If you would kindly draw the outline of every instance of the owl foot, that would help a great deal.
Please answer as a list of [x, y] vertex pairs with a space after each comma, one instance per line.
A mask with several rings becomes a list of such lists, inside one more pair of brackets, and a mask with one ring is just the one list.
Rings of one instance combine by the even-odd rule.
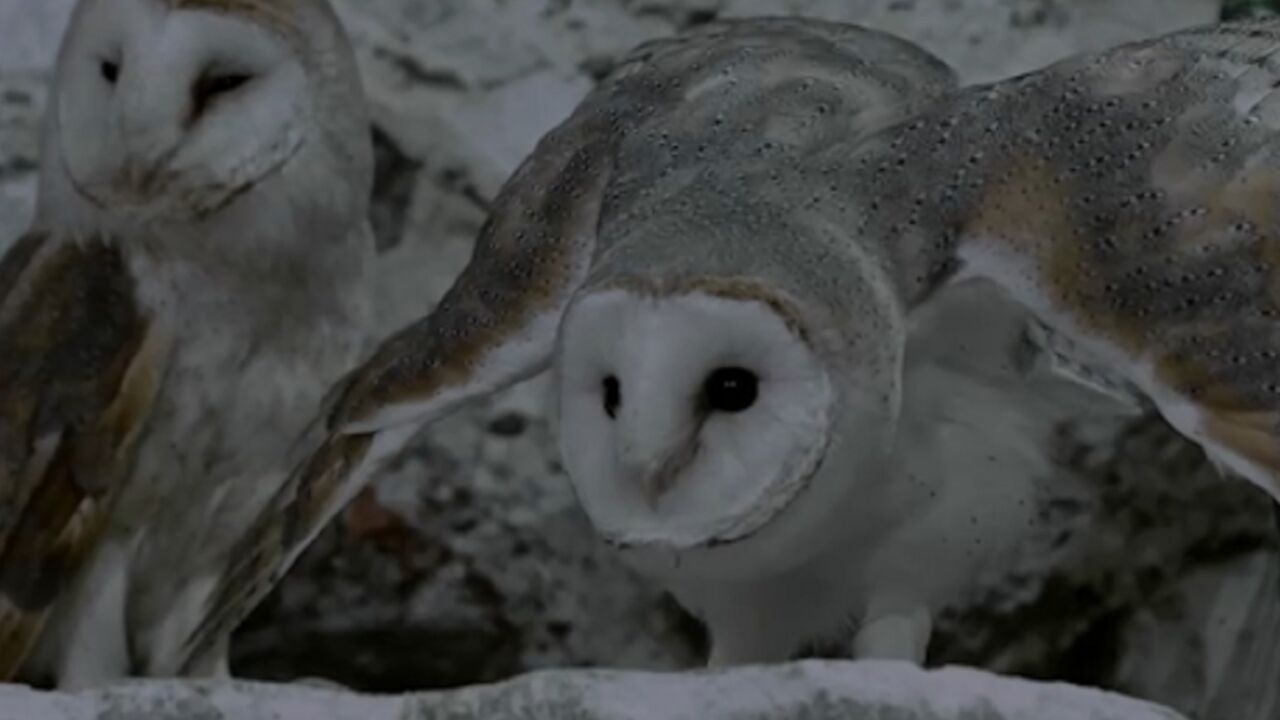
[[352, 690], [350, 688], [336, 681], [321, 677], [314, 676], [305, 677], [292, 681], [294, 684], [317, 689], [347, 692]]
[[711, 647], [707, 664], [708, 668], [723, 668], [746, 665], [759, 665], [785, 662], [790, 659], [795, 648], [794, 638], [784, 634], [773, 634], [753, 632], [716, 633], [713, 630]]
[[932, 623], [929, 611], [921, 605], [899, 612], [893, 612], [871, 619], [860, 628], [853, 641], [854, 659], [903, 660], [923, 666], [932, 629]]

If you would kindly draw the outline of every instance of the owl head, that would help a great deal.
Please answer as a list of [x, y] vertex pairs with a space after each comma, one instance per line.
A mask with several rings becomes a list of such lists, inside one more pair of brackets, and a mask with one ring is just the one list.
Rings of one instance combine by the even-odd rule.
[[722, 216], [709, 201], [653, 214], [608, 243], [592, 276], [573, 300], [561, 325], [557, 363], [561, 451], [576, 494], [599, 535], [642, 564], [663, 566], [677, 556], [681, 567], [701, 573], [754, 573], [804, 561], [807, 550], [830, 546], [815, 534], [834, 526], [817, 518], [881, 479], [875, 468], [888, 452], [897, 403], [901, 313], [876, 264], [823, 253], [823, 242], [786, 242], [787, 238], [813, 229], [793, 226], [793, 219], [759, 204]]
[[[270, 187], [285, 207], [310, 206], [320, 212], [360, 212], [345, 195], [365, 198], [371, 178], [371, 152], [360, 85], [351, 51], [335, 15], [324, 0], [81, 0], [62, 43], [46, 125], [42, 205], [64, 215], [79, 203], [111, 216], [192, 222], [207, 218], [240, 201], [251, 203], [257, 189]], [[366, 192], [343, 193], [353, 184]], [[288, 180], [276, 188], [268, 180]]]

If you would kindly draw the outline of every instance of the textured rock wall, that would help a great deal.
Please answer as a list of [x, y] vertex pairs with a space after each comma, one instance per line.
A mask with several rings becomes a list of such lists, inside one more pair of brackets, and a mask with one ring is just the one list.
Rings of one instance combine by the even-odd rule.
[[[456, 686], [553, 666], [686, 667], [697, 663], [702, 651], [698, 626], [656, 590], [626, 572], [594, 543], [560, 467], [545, 406], [546, 380], [541, 377], [433, 426], [410, 453], [327, 530], [236, 637], [233, 666], [239, 675], [275, 679], [320, 675], [366, 690], [387, 691]], [[380, 300], [387, 332], [427, 310], [461, 269], [496, 188], [542, 133], [562, 118], [620, 54], [638, 42], [722, 15], [797, 14], [859, 22], [902, 34], [941, 55], [971, 83], [1027, 71], [1069, 54], [1212, 20], [1219, 11], [1213, 0], [429, 0], [337, 0], [357, 46], [377, 126], [379, 162], [374, 219], [385, 262]], [[1063, 428], [1063, 494], [1043, 512], [1059, 531], [1050, 546], [1028, 554], [1022, 571], [995, 581], [982, 598], [960, 600], [941, 622], [931, 661], [969, 663], [1006, 672], [1111, 687], [1171, 704], [1191, 714], [1251, 720], [1238, 702], [1258, 676], [1275, 677], [1275, 658], [1264, 654], [1248, 663], [1255, 676], [1240, 671], [1242, 659], [1259, 648], [1237, 642], [1252, 635], [1275, 637], [1280, 622], [1264, 613], [1275, 587], [1276, 544], [1267, 503], [1244, 483], [1219, 481], [1199, 454], [1155, 420], [1129, 426]], [[43, 84], [69, 0], [0, 0], [0, 201], [0, 243], [24, 227], [32, 196], [35, 125], [44, 104]]]

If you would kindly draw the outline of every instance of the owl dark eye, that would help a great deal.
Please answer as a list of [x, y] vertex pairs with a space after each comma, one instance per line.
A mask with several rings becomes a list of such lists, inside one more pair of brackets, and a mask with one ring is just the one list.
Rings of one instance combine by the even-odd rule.
[[230, 73], [226, 74], [210, 74], [202, 76], [196, 83], [192, 90], [192, 102], [193, 116], [197, 117], [203, 114], [209, 105], [219, 97], [230, 93], [242, 87], [252, 79], [251, 75], [240, 73]]
[[621, 402], [621, 392], [620, 383], [617, 377], [610, 375], [603, 380], [603, 407], [605, 412], [611, 419], [616, 418], [616, 414]]
[[744, 411], [751, 407], [758, 397], [759, 378], [752, 372], [740, 367], [724, 367], [713, 371], [704, 382], [704, 392], [705, 400], [710, 409], [721, 412], [736, 413]]
[[104, 60], [100, 62], [100, 71], [101, 75], [106, 82], [113, 85], [118, 81], [120, 69], [120, 64], [117, 62]]

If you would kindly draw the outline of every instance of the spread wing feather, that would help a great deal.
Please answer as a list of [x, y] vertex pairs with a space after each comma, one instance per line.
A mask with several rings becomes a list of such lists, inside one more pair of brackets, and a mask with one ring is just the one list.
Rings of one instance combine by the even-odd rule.
[[70, 241], [36, 232], [22, 237], [0, 261], [0, 679], [12, 678], [38, 638], [49, 612], [91, 548], [126, 477], [133, 451], [161, 384], [169, 342], [139, 305], [132, 278], [119, 251], [106, 240]]
[[1280, 498], [1280, 23], [1274, 19], [1201, 28], [1059, 64], [1029, 76], [971, 91], [896, 136], [899, 147], [911, 149], [949, 132], [956, 148], [930, 170], [942, 179], [957, 177], [956, 168], [974, 169], [964, 180], [937, 183], [945, 196], [927, 202], [938, 214], [933, 247], [913, 247], [911, 285], [938, 267], [963, 266], [958, 276], [981, 275], [998, 282], [1061, 332], [1132, 380], [1179, 432], [1200, 443], [1211, 457]]

